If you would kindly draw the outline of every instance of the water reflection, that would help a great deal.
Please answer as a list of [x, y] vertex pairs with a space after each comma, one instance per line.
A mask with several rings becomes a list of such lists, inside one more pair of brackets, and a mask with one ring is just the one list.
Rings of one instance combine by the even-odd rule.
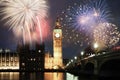
[[38, 72], [40, 73], [30, 72], [32, 73], [28, 72], [19, 72], [21, 73], [17, 72], [0, 72], [0, 80], [78, 80], [78, 77], [76, 76], [74, 76], [68, 73], [64, 73], [56, 72], [52, 73], [48, 72], [44, 73]]
[[0, 72], [0, 80], [19, 80], [19, 73], [17, 72]]
[[21, 72], [19, 76], [21, 77], [17, 80], [44, 80], [44, 73], [38, 72], [37, 73], [33, 72], [29, 73], [31, 72]]
[[69, 73], [66, 73], [66, 80], [78, 80], [78, 76], [75, 76]]
[[51, 80], [49, 79], [54, 80], [64, 80], [63, 77], [63, 73], [57, 72], [53, 72], [55, 73], [44, 73], [44, 80]]

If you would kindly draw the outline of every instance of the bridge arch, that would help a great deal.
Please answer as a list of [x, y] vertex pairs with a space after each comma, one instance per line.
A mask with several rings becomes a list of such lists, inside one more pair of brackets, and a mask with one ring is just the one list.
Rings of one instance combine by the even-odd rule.
[[90, 62], [86, 63], [86, 64], [84, 68], [84, 72], [88, 74], [94, 74], [94, 64]]
[[98, 73], [100, 77], [113, 77], [120, 76], [120, 59], [110, 59], [112, 60], [108, 60], [101, 64], [100, 69], [99, 67]]
[[81, 64], [79, 64], [75, 63], [73, 69], [79, 70], [80, 72], [81, 68]]

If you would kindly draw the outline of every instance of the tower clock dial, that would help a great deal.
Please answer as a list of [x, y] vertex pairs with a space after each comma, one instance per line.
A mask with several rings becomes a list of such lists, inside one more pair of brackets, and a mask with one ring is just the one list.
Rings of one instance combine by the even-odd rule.
[[57, 32], [55, 35], [56, 38], [59, 38], [60, 36], [59, 32], [58, 34]]

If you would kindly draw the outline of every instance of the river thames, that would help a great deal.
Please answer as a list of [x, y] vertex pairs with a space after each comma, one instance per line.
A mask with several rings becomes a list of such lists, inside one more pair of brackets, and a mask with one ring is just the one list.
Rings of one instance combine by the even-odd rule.
[[69, 73], [65, 73], [55, 72], [54, 73], [48, 72], [42, 73], [38, 73], [30, 72], [32, 73], [28, 72], [0, 72], [0, 80], [89, 80], [91, 79], [87, 77], [87, 79], [83, 78], [78, 77], [80, 76], [75, 76]]
[[39, 72], [35, 73], [37, 72], [0, 72], [0, 80], [119, 80], [120, 79], [119, 75], [118, 77], [103, 77], [95, 76], [91, 75], [93, 76], [89, 75], [79, 74], [79, 76], [76, 76], [69, 73], [57, 72], [45, 72], [43, 73]]

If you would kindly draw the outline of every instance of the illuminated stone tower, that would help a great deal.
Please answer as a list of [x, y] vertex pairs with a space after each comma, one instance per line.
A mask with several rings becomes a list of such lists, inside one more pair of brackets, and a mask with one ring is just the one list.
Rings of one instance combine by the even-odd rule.
[[[57, 68], [62, 67], [63, 66], [62, 55], [62, 31], [59, 21], [59, 20], [57, 17], [56, 24], [56, 25], [53, 31], [53, 43], [54, 47], [53, 45], [54, 51], [54, 68]], [[55, 66], [56, 66], [57, 67], [55, 67]]]

